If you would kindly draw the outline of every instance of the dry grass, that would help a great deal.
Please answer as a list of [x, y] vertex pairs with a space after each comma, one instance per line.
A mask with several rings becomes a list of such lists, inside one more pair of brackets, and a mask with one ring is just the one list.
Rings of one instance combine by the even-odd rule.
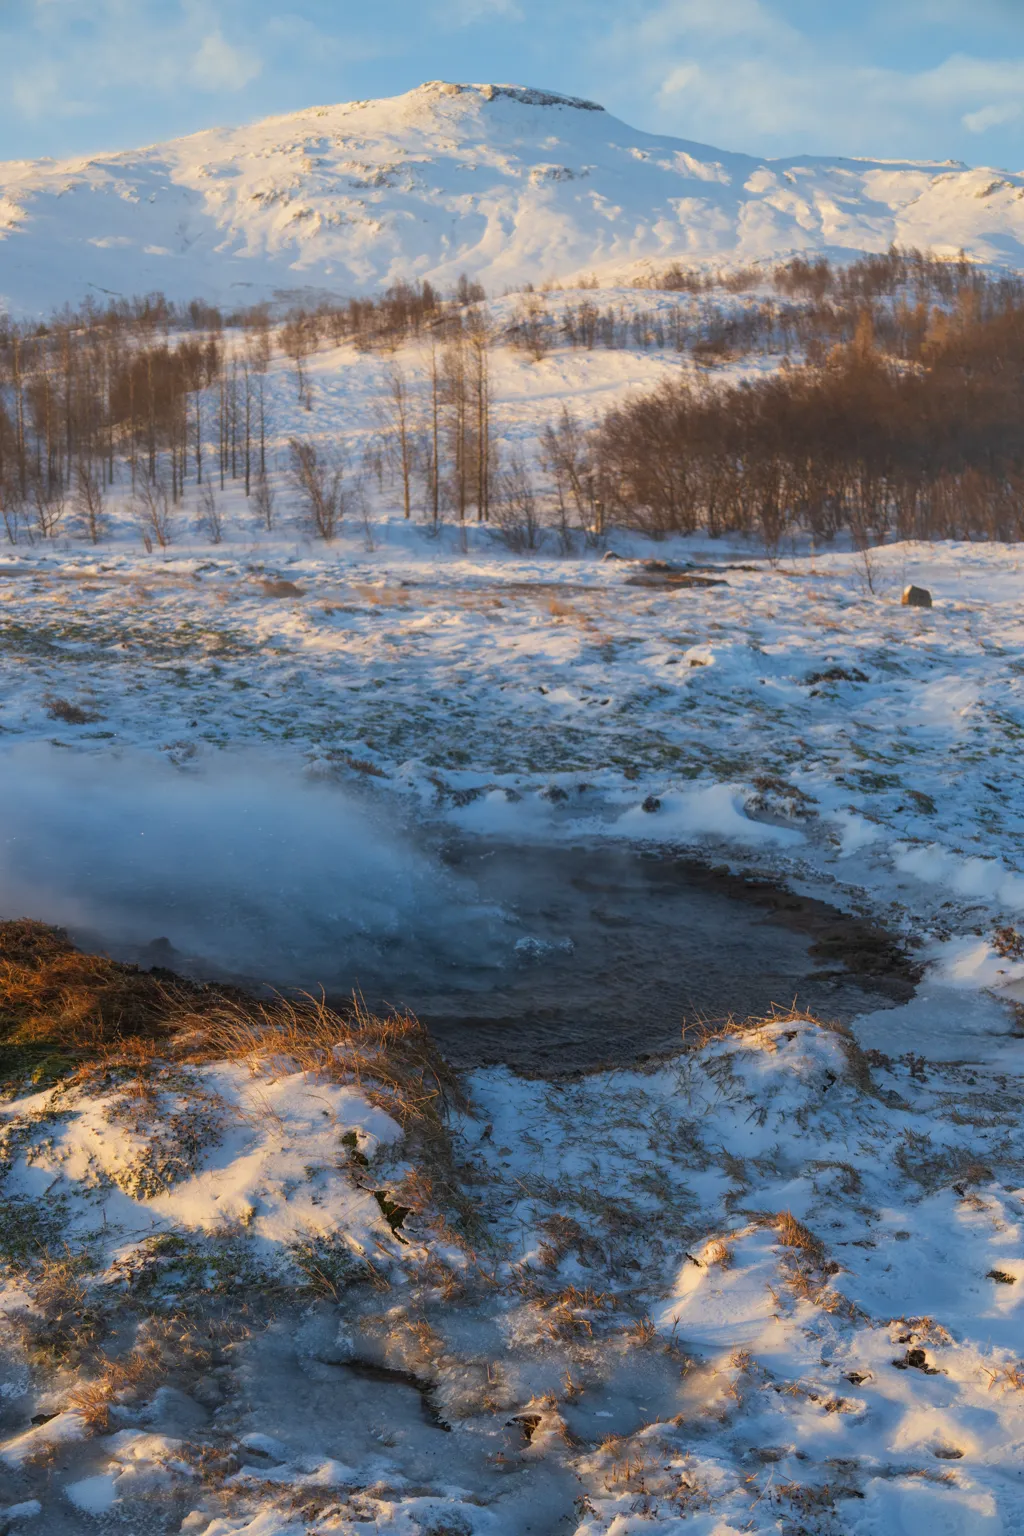
[[218, 1348], [249, 1336], [245, 1323], [223, 1321], [200, 1329], [183, 1317], [146, 1319], [134, 1348], [124, 1354], [113, 1358], [101, 1354], [93, 1364], [94, 1375], [75, 1385], [68, 1398], [68, 1406], [79, 1412], [90, 1430], [104, 1434], [110, 1427], [111, 1410], [116, 1404], [130, 1402], [150, 1394], [157, 1384], [173, 1379], [185, 1384], [208, 1370]]
[[34, 1304], [33, 1310], [19, 1311], [8, 1315], [30, 1359], [77, 1365], [95, 1344], [101, 1333], [101, 1319], [92, 1306], [81, 1278], [84, 1266], [82, 1257], [65, 1250], [62, 1254], [44, 1253], [37, 1262], [28, 1288]]
[[1013, 1364], [993, 1370], [985, 1367], [985, 1374], [989, 1377], [988, 1390], [998, 1387], [1004, 1390], [1013, 1390], [1024, 1391], [1024, 1361], [1019, 1361]]
[[394, 1014], [381, 1018], [372, 1014], [358, 998], [344, 1016], [321, 999], [307, 995], [295, 1000], [279, 997], [268, 1003], [225, 997], [193, 1017], [178, 1019], [177, 1054], [194, 1063], [228, 1060], [244, 1062], [255, 1076], [275, 1078], [302, 1072], [314, 1078], [354, 1084], [373, 1102], [386, 1109], [404, 1129], [438, 1134], [447, 1107], [463, 1102], [457, 1076], [441, 1056], [425, 1028], [412, 1015]]
[[192, 983], [78, 951], [62, 931], [26, 920], [0, 923], [0, 1043], [6, 1046], [57, 1049], [86, 1064], [116, 1065], [133, 1072], [143, 1096], [150, 1070], [157, 1060], [196, 1065], [226, 1059], [247, 1062], [254, 1074], [274, 1076], [299, 1072], [355, 1084], [407, 1128], [437, 1132], [451, 1102], [463, 1103], [457, 1079], [417, 1020], [401, 1013], [378, 1019], [358, 998], [344, 1014], [312, 996], [260, 1002], [233, 988]]
[[188, 999], [202, 991], [183, 982], [172, 989], [156, 977], [100, 956], [81, 954], [60, 930], [27, 920], [0, 922], [0, 1041], [7, 1046], [43, 1046], [92, 1054], [130, 1040], [149, 1041], [166, 1031], [168, 1019]]
[[626, 1336], [630, 1342], [639, 1347], [650, 1347], [657, 1341], [658, 1335], [657, 1327], [649, 1316], [645, 1314], [643, 1318], [637, 1319], [626, 1329]]
[[818, 1267], [824, 1264], [826, 1257], [826, 1251], [822, 1242], [802, 1223], [795, 1218], [789, 1210], [777, 1214], [774, 1220], [780, 1246], [798, 1250], [806, 1261]]
[[545, 1292], [528, 1270], [520, 1269], [510, 1286], [514, 1291], [536, 1304], [540, 1312], [544, 1331], [551, 1339], [566, 1342], [594, 1335], [593, 1317], [615, 1310], [617, 1302], [613, 1293], [596, 1291], [591, 1287], [580, 1287], [570, 1285], [555, 1293]]
[[44, 701], [48, 716], [65, 724], [81, 725], [95, 722], [101, 718], [97, 713], [90, 711], [63, 698], [50, 695]]
[[67, 1405], [81, 1414], [88, 1428], [94, 1432], [107, 1432], [110, 1422], [110, 1411], [113, 1405], [154, 1387], [167, 1372], [157, 1341], [148, 1341], [145, 1345], [138, 1347], [123, 1359], [106, 1361], [99, 1377], [76, 1384], [69, 1396]]
[[734, 1248], [726, 1239], [714, 1239], [706, 1248], [704, 1252], [704, 1261], [707, 1267], [717, 1266], [724, 1270], [731, 1268], [735, 1262]]
[[405, 587], [378, 587], [365, 584], [354, 583], [353, 590], [366, 602], [377, 606], [392, 607], [404, 607], [410, 602], [411, 594]]

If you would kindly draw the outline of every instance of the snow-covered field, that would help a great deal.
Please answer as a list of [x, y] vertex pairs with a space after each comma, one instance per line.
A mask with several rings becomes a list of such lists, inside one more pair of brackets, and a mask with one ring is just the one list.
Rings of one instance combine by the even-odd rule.
[[[0, 565], [0, 846], [9, 913], [87, 924], [95, 894], [162, 799], [192, 832], [173, 853], [184, 868], [220, 862], [224, 891], [244, 900], [253, 870], [219, 834], [258, 780], [251, 844], [296, 823], [338, 868], [338, 900], [352, 906], [393, 886], [408, 829], [430, 826], [519, 841], [614, 839], [689, 850], [883, 919], [926, 969], [917, 998], [836, 1031], [798, 1015], [717, 1031], [660, 1065], [544, 1082], [476, 1071], [449, 1126], [462, 1199], [446, 1221], [407, 1194], [432, 1168], [368, 1085], [300, 1074], [283, 1063], [201, 1065], [162, 1080], [154, 1102], [121, 1083], [22, 1090], [0, 1105], [2, 1311], [46, 1316], [38, 1254], [67, 1247], [83, 1309], [149, 1312], [150, 1370], [111, 1388], [108, 1416], [90, 1414], [69, 1367], [44, 1369], [7, 1343], [0, 1370], [0, 1524], [45, 1535], [103, 1529], [287, 1536], [323, 1531], [408, 1536], [786, 1532], [1008, 1536], [1024, 1524], [1024, 1146], [1022, 1142], [1024, 593], [1019, 549], [994, 545], [896, 545], [871, 554], [795, 549], [768, 563], [757, 548], [609, 533], [607, 549], [511, 554], [488, 528], [404, 522], [386, 485], [328, 546], [301, 535], [280, 472], [278, 529], [261, 533], [239, 490], [224, 493], [224, 541], [204, 543], [189, 503], [166, 550], [147, 555], [125, 490], [110, 500], [110, 538], [12, 547]], [[495, 410], [505, 441], [526, 444], [567, 398], [584, 418], [681, 365], [655, 353], [553, 353], [537, 364], [504, 349], [494, 356]], [[344, 434], [356, 462], [385, 364], [341, 350], [310, 361], [318, 431]], [[273, 365], [276, 445], [306, 423], [288, 366]], [[695, 563], [719, 585], [652, 586], [649, 559]], [[170, 910], [162, 934], [196, 950], [204, 941]], [[166, 1143], [185, 1115], [191, 1154], [174, 1164]], [[932, 590], [930, 611], [899, 605], [909, 581]]]

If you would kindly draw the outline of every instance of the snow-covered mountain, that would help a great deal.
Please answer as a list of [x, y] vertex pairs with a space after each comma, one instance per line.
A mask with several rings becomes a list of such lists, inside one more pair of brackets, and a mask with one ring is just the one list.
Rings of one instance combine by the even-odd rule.
[[900, 243], [1006, 266], [1024, 265], [1024, 175], [939, 163], [808, 157], [764, 160], [633, 129], [590, 102], [517, 87], [432, 82], [399, 97], [316, 108], [241, 128], [213, 130], [145, 149], [72, 160], [0, 163], [0, 303], [22, 314], [43, 311], [91, 292], [129, 294], [160, 288], [174, 298], [245, 302], [302, 289], [345, 295], [376, 290], [399, 277], [428, 278], [446, 287], [464, 270], [491, 289], [593, 271], [609, 282], [647, 262], [739, 262], [803, 251], [868, 251]]

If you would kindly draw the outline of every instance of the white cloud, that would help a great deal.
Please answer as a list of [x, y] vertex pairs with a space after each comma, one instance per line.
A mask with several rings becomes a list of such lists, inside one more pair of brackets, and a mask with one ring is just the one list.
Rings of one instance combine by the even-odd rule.
[[654, 103], [662, 129], [727, 148], [786, 154], [806, 152], [895, 155], [942, 159], [956, 148], [965, 153], [963, 137], [1024, 119], [1024, 58], [954, 54], [932, 68], [898, 69], [878, 64], [867, 47], [858, 56], [846, 42], [798, 32], [770, 0], [661, 0], [637, 26], [620, 25], [599, 52], [616, 88], [610, 95]]
[[664, 45], [672, 42], [733, 43], [739, 40], [781, 48], [799, 41], [799, 34], [782, 18], [760, 0], [664, 0], [633, 30], [636, 38], [645, 47]]
[[217, 92], [224, 90], [240, 90], [260, 75], [262, 68], [261, 61], [251, 51], [231, 45], [219, 30], [206, 35], [194, 58], [190, 72], [193, 82], [203, 90]]
[[1019, 103], [1008, 102], [1000, 105], [994, 104], [974, 112], [963, 114], [962, 123], [973, 133], [982, 133], [993, 127], [1000, 126], [1016, 120], [1021, 114], [1021, 107]]

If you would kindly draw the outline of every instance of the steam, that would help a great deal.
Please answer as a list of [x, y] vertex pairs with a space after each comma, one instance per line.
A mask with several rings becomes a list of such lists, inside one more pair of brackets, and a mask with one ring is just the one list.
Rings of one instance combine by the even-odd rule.
[[290, 769], [252, 754], [226, 756], [183, 771], [161, 760], [130, 754], [104, 758], [69, 755], [37, 744], [0, 755], [0, 916], [28, 915], [64, 926], [79, 940], [133, 960], [156, 940], [165, 939], [200, 973], [227, 972], [286, 985], [354, 985], [373, 978], [442, 970], [490, 944], [499, 914], [481, 905], [471, 884], [450, 874], [439, 861], [362, 797], [330, 784], [308, 782]]

